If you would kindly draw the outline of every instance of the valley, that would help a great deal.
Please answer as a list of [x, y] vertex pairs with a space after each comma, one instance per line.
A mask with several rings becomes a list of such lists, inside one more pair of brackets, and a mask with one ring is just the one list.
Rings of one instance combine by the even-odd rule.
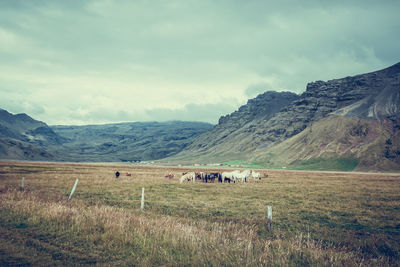
[[221, 116], [217, 125], [200, 122], [170, 121], [164, 122], [133, 122], [79, 126], [67, 125], [49, 126], [45, 123], [34, 119], [25, 114], [12, 114], [4, 110], [0, 110], [0, 159], [83, 162], [128, 162], [157, 161], [158, 165], [203, 164], [222, 164], [233, 161], [243, 162], [248, 165], [256, 165], [262, 168], [275, 168], [352, 171], [400, 171], [400, 62], [385, 69], [363, 74], [325, 81], [317, 81], [308, 83], [304, 92], [299, 95], [286, 91], [267, 91], [248, 101], [231, 114]]

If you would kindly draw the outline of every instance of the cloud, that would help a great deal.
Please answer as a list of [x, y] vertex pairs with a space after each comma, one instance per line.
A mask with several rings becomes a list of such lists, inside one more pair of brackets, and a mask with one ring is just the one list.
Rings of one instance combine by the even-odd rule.
[[[166, 108], [158, 109], [153, 109], [146, 111], [146, 115], [150, 118], [158, 118], [162, 121], [176, 120], [178, 118], [185, 121], [192, 121], [209, 122], [215, 124], [218, 122], [219, 117], [223, 115], [234, 111], [238, 104], [235, 100], [229, 100], [216, 104], [201, 104], [191, 103], [186, 105], [182, 108], [178, 109], [170, 109]], [[216, 114], [221, 114], [217, 117]]]
[[397, 46], [400, 41], [398, 14], [400, 10], [400, 1], [307, 1], [300, 4], [296, 1], [157, 1], [115, 1], [111, 0], [85, 1], [52, 1], [48, 0], [30, 1], [0, 1], [0, 107], [9, 107], [14, 112], [31, 112], [40, 119], [52, 124], [73, 123], [95, 123], [132, 120], [168, 120], [177, 119], [217, 121], [220, 116], [232, 112], [252, 97], [266, 90], [291, 91], [299, 93], [305, 90], [307, 82], [332, 79], [377, 70], [398, 62], [400, 57]]
[[268, 91], [272, 90], [269, 84], [267, 83], [258, 83], [260, 84], [256, 84], [250, 85], [250, 86], [246, 88], [245, 93], [248, 98], [254, 98], [258, 95], [267, 91]]

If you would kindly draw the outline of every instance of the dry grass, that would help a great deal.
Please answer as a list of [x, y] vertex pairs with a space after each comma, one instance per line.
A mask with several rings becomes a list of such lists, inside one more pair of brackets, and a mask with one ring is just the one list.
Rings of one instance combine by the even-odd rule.
[[[0, 164], [0, 236], [0, 265], [65, 265], [96, 264], [100, 265], [177, 266], [189, 265], [202, 266], [333, 265], [373, 265], [380, 266], [399, 265], [400, 231], [400, 175], [393, 174], [275, 171], [268, 171], [270, 177], [258, 182], [231, 184], [218, 184], [188, 183], [180, 185], [178, 175], [189, 168], [156, 167], [146, 166], [31, 163], [18, 163], [6, 162]], [[267, 232], [265, 227], [266, 205], [273, 205], [273, 232]], [[80, 183], [71, 201], [66, 200], [77, 177]], [[141, 187], [145, 187], [145, 212], [140, 211]], [[172, 180], [164, 178], [165, 173], [173, 172], [176, 178]], [[25, 177], [25, 191], [20, 190], [21, 177]], [[118, 170], [123, 174], [116, 180], [114, 174]], [[132, 176], [124, 176], [124, 172], [131, 172]]]

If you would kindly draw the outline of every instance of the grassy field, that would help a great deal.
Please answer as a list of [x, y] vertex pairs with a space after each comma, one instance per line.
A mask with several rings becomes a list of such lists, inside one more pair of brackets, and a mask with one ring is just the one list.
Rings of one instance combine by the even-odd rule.
[[[178, 175], [190, 168], [144, 166], [1, 162], [0, 170], [0, 266], [17, 265], [21, 266], [40, 265], [84, 265], [185, 266], [264, 266], [268, 265], [291, 266], [317, 265], [350, 266], [400, 266], [400, 174], [350, 173], [265, 170], [270, 176], [258, 182], [231, 184], [179, 183]], [[273, 224], [271, 233], [266, 230], [266, 214], [268, 205], [273, 206]], [[140, 211], [141, 187], [145, 187], [145, 212]], [[71, 188], [78, 177], [79, 182], [73, 198], [68, 201]], [[177, 176], [171, 181], [163, 176], [170, 171]], [[25, 190], [20, 189], [21, 177], [25, 177]], [[113, 174], [118, 170], [122, 175], [117, 180]], [[125, 176], [125, 172], [130, 172], [133, 176]]]
[[359, 163], [358, 160], [349, 158], [316, 158], [304, 161], [303, 161], [299, 164], [293, 167], [292, 169], [299, 170], [333, 170], [348, 171], [352, 171], [356, 168], [358, 163]]

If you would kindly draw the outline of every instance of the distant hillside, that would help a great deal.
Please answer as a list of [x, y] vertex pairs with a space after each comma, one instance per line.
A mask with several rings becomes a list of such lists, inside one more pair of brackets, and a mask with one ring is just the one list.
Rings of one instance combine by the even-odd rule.
[[0, 138], [8, 138], [15, 139], [20, 141], [27, 142], [37, 145], [58, 144], [62, 143], [67, 140], [54, 133], [48, 125], [43, 122], [35, 120], [26, 114], [18, 114], [14, 115], [10, 113], [3, 109], [0, 109]]
[[154, 160], [173, 155], [179, 152], [192, 142], [194, 138], [212, 128], [214, 126], [208, 123], [175, 121], [167, 122], [149, 122], [123, 123], [100, 125], [76, 126], [49, 126], [43, 122], [35, 120], [24, 113], [14, 115], [0, 108], [0, 159], [39, 160], [71, 161], [76, 162], [80, 161], [109, 162]]
[[20, 141], [13, 139], [0, 138], [0, 159], [17, 160], [35, 160], [33, 161], [42, 160], [49, 160], [54, 159], [54, 156], [43, 148], [38, 146], [33, 145], [27, 142]]
[[171, 122], [147, 122], [125, 123], [98, 125], [76, 126], [51, 126], [52, 130], [59, 135], [64, 137], [69, 140], [61, 146], [49, 146], [49, 150], [63, 160], [76, 161], [133, 161], [154, 160], [174, 155], [183, 149], [194, 140], [194, 138], [212, 128], [214, 126], [208, 123], [194, 122], [170, 121]]
[[0, 159], [7, 159], [38, 160], [46, 160], [53, 159], [55, 156], [48, 152], [43, 146], [47, 144], [60, 144], [66, 140], [55, 133], [44, 123], [33, 119], [25, 114], [18, 114], [14, 115], [0, 108]]
[[[400, 102], [400, 63], [386, 69], [370, 73], [339, 79], [309, 83], [305, 92], [299, 96], [282, 95], [282, 99], [288, 99], [280, 105], [261, 95], [230, 115], [221, 118], [218, 125], [211, 131], [204, 134], [197, 138], [188, 148], [169, 160], [187, 162], [196, 161], [201, 163], [240, 160], [255, 162], [267, 167], [279, 167], [286, 166], [297, 168], [308, 166], [311, 168], [324, 169], [400, 170], [399, 154]], [[342, 167], [338, 165], [327, 166], [326, 162], [347, 162], [350, 166]], [[266, 107], [271, 107], [271, 111], [266, 115], [265, 111]], [[364, 126], [364, 133], [359, 133], [358, 128]], [[246, 110], [252, 110], [251, 116], [247, 116]], [[267, 95], [275, 94], [269, 91]]]

